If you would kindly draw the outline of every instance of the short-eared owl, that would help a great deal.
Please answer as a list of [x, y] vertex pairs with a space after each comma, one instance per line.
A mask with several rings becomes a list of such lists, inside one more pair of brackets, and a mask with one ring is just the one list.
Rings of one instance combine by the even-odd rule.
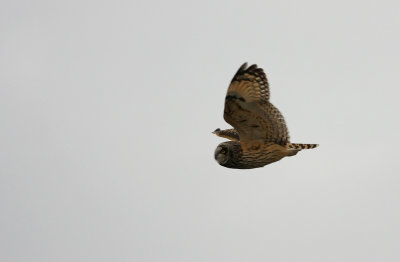
[[270, 94], [268, 81], [263, 70], [254, 65], [247, 68], [247, 63], [242, 65], [234, 76], [229, 86], [225, 100], [224, 117], [225, 121], [235, 128], [224, 130], [216, 129], [213, 133], [219, 136], [231, 140], [218, 145], [215, 151], [215, 159], [221, 165], [230, 168], [246, 169], [262, 167], [268, 164], [278, 161], [284, 157], [295, 155], [303, 149], [309, 149], [317, 147], [317, 144], [300, 144], [290, 143], [289, 139], [289, 135], [284, 118], [277, 108], [269, 102]]

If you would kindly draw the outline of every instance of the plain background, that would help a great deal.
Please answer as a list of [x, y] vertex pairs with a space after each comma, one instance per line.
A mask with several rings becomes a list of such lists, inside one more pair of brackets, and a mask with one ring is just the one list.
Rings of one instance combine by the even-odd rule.
[[[120, 1], [6, 1], [0, 4], [0, 261], [262, 261], [399, 261], [400, 226], [399, 129], [400, 7], [397, 1]], [[251, 170], [231, 170], [219, 166], [213, 158], [214, 148], [224, 140], [211, 134], [214, 129], [230, 127], [222, 118], [225, 92], [235, 71], [245, 61], [256, 64], [265, 69], [271, 85], [271, 101], [281, 110], [287, 121], [293, 142], [319, 143], [320, 147], [262, 168]]]

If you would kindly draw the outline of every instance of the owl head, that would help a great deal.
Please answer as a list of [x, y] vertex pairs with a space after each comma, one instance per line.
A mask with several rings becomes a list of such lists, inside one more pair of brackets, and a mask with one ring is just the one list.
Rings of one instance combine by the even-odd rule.
[[235, 141], [228, 141], [219, 144], [216, 149], [215, 152], [214, 156], [216, 161], [221, 165], [226, 167], [230, 167], [234, 165], [237, 160], [238, 157], [241, 150], [240, 145], [240, 143]]

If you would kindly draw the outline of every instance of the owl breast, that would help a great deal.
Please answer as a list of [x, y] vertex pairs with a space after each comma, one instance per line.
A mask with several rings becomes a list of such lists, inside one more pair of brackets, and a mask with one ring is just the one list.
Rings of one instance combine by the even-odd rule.
[[225, 162], [220, 164], [225, 167], [239, 169], [249, 169], [262, 167], [264, 166], [280, 160], [281, 159], [286, 156], [287, 149], [284, 147], [274, 143], [268, 143], [263, 145], [262, 148], [255, 151], [247, 150], [243, 150], [239, 142], [233, 141], [221, 143], [230, 148], [229, 149], [229, 159]]

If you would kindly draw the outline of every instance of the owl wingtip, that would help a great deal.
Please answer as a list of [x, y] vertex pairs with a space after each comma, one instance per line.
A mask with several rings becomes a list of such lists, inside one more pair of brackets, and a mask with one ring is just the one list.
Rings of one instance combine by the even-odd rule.
[[244, 62], [239, 69], [238, 72], [252, 71], [253, 70], [258, 69], [258, 65], [257, 64], [253, 64], [249, 66], [248, 67], [248, 62]]
[[237, 73], [241, 72], [246, 71], [248, 64], [247, 62], [244, 62], [240, 67], [237, 72]]
[[220, 131], [222, 130], [219, 128], [215, 129], [212, 133], [215, 134]]

